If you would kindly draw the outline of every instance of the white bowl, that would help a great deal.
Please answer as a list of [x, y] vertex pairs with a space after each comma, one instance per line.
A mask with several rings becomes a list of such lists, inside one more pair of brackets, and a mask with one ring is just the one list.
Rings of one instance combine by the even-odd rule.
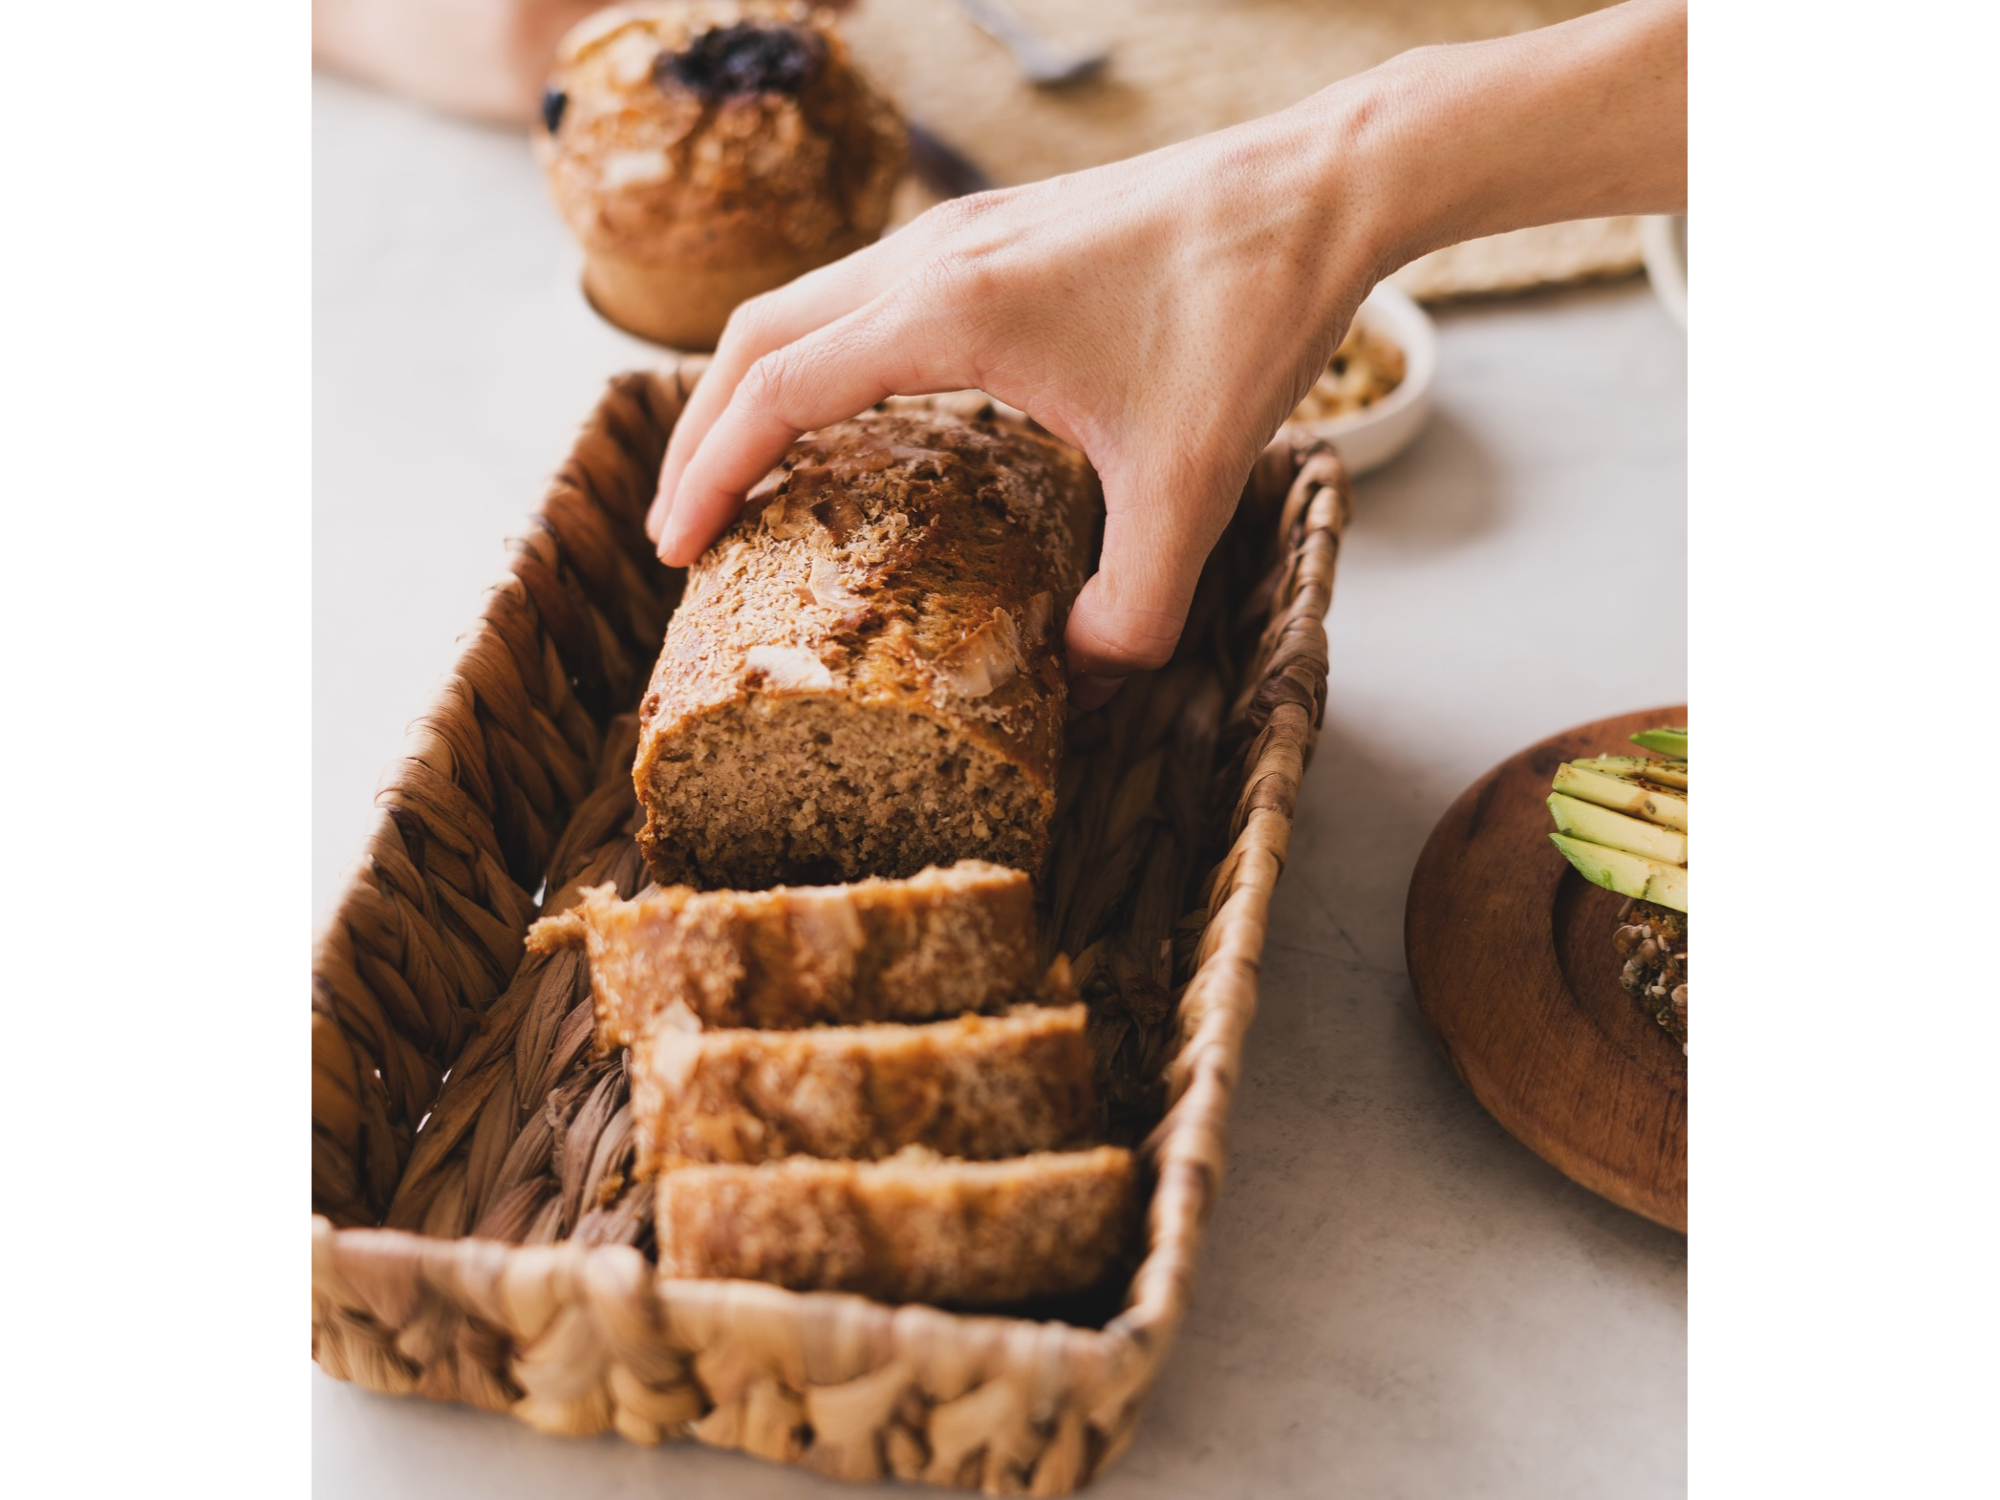
[[1391, 393], [1365, 409], [1334, 418], [1297, 422], [1297, 426], [1332, 443], [1352, 477], [1383, 467], [1412, 443], [1430, 416], [1438, 356], [1436, 328], [1421, 307], [1404, 292], [1385, 284], [1377, 286], [1356, 312], [1355, 324], [1401, 348], [1405, 357], [1405, 377]]
[[1687, 220], [1685, 215], [1645, 217], [1640, 224], [1642, 252], [1649, 279], [1657, 295], [1677, 321], [1685, 328], [1687, 321], [1688, 290], [1687, 269]]

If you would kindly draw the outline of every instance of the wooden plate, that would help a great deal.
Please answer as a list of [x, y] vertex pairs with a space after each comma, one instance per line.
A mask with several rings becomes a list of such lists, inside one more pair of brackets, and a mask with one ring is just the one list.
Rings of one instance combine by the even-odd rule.
[[1623, 899], [1582, 880], [1549, 841], [1552, 823], [1544, 803], [1561, 762], [1594, 754], [1641, 754], [1626, 737], [1643, 728], [1686, 723], [1684, 704], [1606, 719], [1545, 740], [1502, 763], [1464, 791], [1437, 825], [1416, 864], [1406, 907], [1406, 956], [1417, 1002], [1446, 1057], [1479, 1101], [1512, 1134], [1579, 1184], [1660, 1224], [1685, 1232], [1687, 1223], [1687, 1066], [1682, 1048], [1623, 991], [1611, 938]]

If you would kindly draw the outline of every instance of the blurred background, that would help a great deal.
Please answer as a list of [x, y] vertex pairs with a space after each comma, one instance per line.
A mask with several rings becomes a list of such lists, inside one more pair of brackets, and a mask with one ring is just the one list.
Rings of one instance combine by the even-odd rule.
[[[1450, 248], [1398, 273], [1437, 325], [1430, 419], [1404, 453], [1361, 479], [1328, 627], [1333, 660], [1326, 720], [1272, 914], [1259, 1012], [1232, 1129], [1231, 1176], [1206, 1248], [1194, 1310], [1131, 1455], [1092, 1494], [1670, 1495], [1686, 1490], [1686, 1241], [1599, 1201], [1513, 1142], [1463, 1090], [1423, 1035], [1402, 962], [1402, 901], [1417, 849], [1456, 792], [1497, 760], [1563, 726], [1686, 697], [1686, 334], [1643, 274], [1643, 226], [1614, 219], [1556, 226]], [[419, 713], [606, 378], [655, 354], [597, 318], [578, 290], [581, 256], [554, 208], [528, 143], [545, 61], [561, 31], [592, 7], [563, 0], [319, 0], [314, 106], [314, 923], [371, 823], [376, 778]], [[1114, 159], [1275, 110], [1412, 46], [1520, 32], [1594, 7], [1550, 0], [1010, 0], [1018, 37], [991, 5], [948, 0], [859, 0], [839, 21], [872, 78], [953, 157], [1002, 185]], [[315, 1490], [330, 1495], [855, 1494], [729, 1455], [550, 1440], [483, 1413], [373, 1397], [315, 1374]], [[480, 65], [477, 86], [430, 68], [396, 78], [350, 61], [371, 26]], [[898, 204], [905, 218], [936, 195], [913, 182]], [[1594, 628], [1607, 609], [1624, 612], [1627, 630]]]
[[[911, 115], [1003, 183], [1026, 181], [1129, 156], [1272, 112], [1415, 46], [1500, 36], [1545, 26], [1600, 7], [1572, 0], [1104, 0], [1082, 7], [1051, 0], [1011, 0], [1007, 8], [1052, 49], [1104, 55], [1102, 70], [1067, 86], [1035, 87], [1015, 56], [982, 30], [975, 19], [992, 7], [926, 0], [862, 0], [842, 22], [861, 60]], [[1422, 299], [1485, 293], [1630, 273], [1641, 264], [1637, 222], [1621, 218], [1534, 229], [1440, 252], [1399, 273], [1396, 283]]]

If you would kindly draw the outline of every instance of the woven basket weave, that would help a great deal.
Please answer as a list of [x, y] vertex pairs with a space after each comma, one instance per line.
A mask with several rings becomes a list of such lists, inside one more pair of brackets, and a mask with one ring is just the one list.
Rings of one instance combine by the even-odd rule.
[[1287, 849], [1296, 791], [1320, 724], [1328, 663], [1323, 625], [1346, 506], [1346, 480], [1330, 451], [1284, 436], [1265, 452], [1203, 579], [1179, 655], [1165, 670], [1132, 680], [1106, 709], [1073, 717], [1044, 901], [1051, 946], [1070, 953], [1092, 1015], [1106, 1138], [1140, 1143], [1152, 1186], [1142, 1260], [1106, 1299], [994, 1317], [739, 1283], [655, 1279], [648, 1192], [631, 1178], [633, 1147], [623, 1057], [593, 1058], [588, 978], [579, 955], [523, 959], [523, 933], [533, 919], [607, 879], [629, 895], [647, 880], [633, 840], [635, 710], [683, 578], [653, 561], [640, 521], [692, 377], [673, 367], [614, 380], [540, 508], [435, 704], [377, 797], [384, 813], [315, 948], [313, 963], [313, 1356], [328, 1373], [372, 1388], [507, 1411], [540, 1430], [577, 1435], [614, 1429], [642, 1444], [688, 1437], [858, 1480], [892, 1474], [1001, 1493], [1067, 1494], [1122, 1453], [1188, 1301], [1194, 1250], [1223, 1169], [1225, 1118], [1254, 1001], [1268, 902]]

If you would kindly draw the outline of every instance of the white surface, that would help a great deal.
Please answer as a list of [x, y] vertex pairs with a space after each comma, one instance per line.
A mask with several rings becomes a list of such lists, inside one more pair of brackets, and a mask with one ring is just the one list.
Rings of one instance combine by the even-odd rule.
[[1641, 242], [1646, 271], [1654, 290], [1678, 322], [1685, 328], [1688, 308], [1687, 243], [1687, 219], [1685, 215], [1646, 216], [1641, 222]]
[[[1686, 1490], [1686, 1241], [1594, 1199], [1503, 1134], [1456, 1082], [1423, 1036], [1403, 971], [1401, 905], [1417, 849], [1452, 797], [1490, 764], [1553, 729], [1685, 696], [1685, 339], [1643, 282], [1444, 312], [1434, 421], [1406, 457], [1363, 482], [1329, 621], [1333, 660], [1328, 713], [1271, 920], [1261, 999], [1233, 1119], [1230, 1173], [1207, 1239], [1192, 1309], [1135, 1445], [1093, 1496], [1654, 1497]], [[368, 822], [372, 789], [500, 566], [502, 537], [520, 524], [619, 354], [578, 305], [551, 293], [567, 252], [522, 140], [442, 122], [323, 80], [315, 83], [315, 904], [321, 912]], [[320, 1500], [912, 1495], [836, 1484], [737, 1455], [541, 1437], [499, 1416], [365, 1394], [314, 1373], [314, 1490]]]
[[1355, 314], [1355, 324], [1401, 348], [1405, 357], [1404, 379], [1384, 398], [1359, 411], [1339, 417], [1304, 423], [1307, 429], [1331, 442], [1353, 477], [1371, 473], [1394, 459], [1411, 446], [1430, 417], [1437, 364], [1436, 328], [1421, 306], [1399, 289], [1386, 283], [1376, 286]]

